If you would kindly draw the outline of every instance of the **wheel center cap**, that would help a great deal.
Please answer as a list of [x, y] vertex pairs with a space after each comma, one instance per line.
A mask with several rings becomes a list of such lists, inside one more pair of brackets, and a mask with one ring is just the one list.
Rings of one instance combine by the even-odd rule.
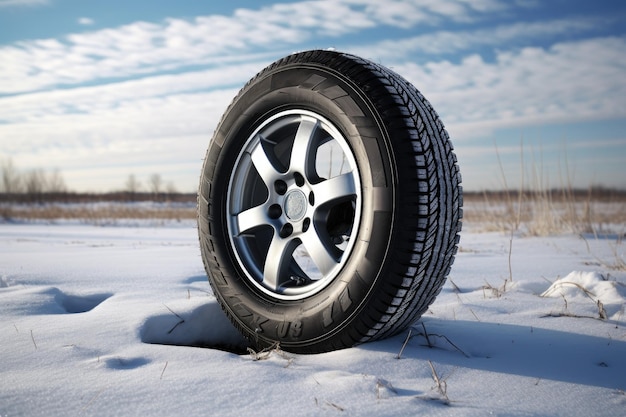
[[289, 219], [293, 221], [297, 221], [301, 220], [304, 216], [306, 212], [307, 205], [307, 201], [306, 197], [302, 191], [298, 190], [291, 190], [287, 195], [285, 199], [284, 206], [284, 211], [286, 215]]

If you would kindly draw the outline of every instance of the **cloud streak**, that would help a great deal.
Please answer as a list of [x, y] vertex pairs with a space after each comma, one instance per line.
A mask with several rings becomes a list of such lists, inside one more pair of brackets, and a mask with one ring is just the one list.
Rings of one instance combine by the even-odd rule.
[[[104, 189], [113, 181], [121, 187], [129, 173], [148, 174], [158, 172], [180, 184], [181, 191], [193, 191], [201, 158], [220, 116], [242, 84], [269, 63], [295, 49], [309, 48], [313, 42], [337, 41], [339, 49], [365, 56], [392, 68], [417, 85], [441, 115], [458, 149], [463, 149], [470, 165], [492, 147], [471, 145], [476, 138], [490, 138], [497, 130], [553, 123], [571, 123], [626, 118], [626, 53], [626, 37], [612, 36], [583, 38], [602, 21], [592, 16], [469, 29], [471, 23], [493, 13], [507, 12], [512, 3], [494, 0], [465, 1], [427, 0], [382, 2], [374, 0], [334, 0], [277, 4], [256, 10], [238, 9], [229, 16], [203, 16], [188, 20], [170, 18], [160, 23], [137, 22], [121, 27], [67, 35], [63, 38], [20, 42], [0, 48], [0, 157], [10, 155], [24, 167], [52, 166], [62, 168], [69, 186], [78, 190]], [[431, 32], [399, 39], [377, 40], [371, 43], [354, 40], [379, 26], [393, 27], [399, 32], [412, 27], [428, 28]], [[540, 40], [575, 34], [581, 39], [541, 44]], [[458, 22], [463, 29], [438, 30], [442, 22]], [[483, 47], [493, 52], [488, 57], [475, 52]], [[108, 171], [100, 180], [96, 174]]]
[[49, 4], [49, 0], [0, 0], [0, 8], [19, 7], [32, 7], [45, 5]]
[[450, 54], [454, 54], [482, 47], [498, 47], [504, 44], [511, 43], [522, 45], [548, 37], [566, 34], [570, 35], [587, 32], [595, 28], [599, 25], [608, 24], [611, 20], [592, 17], [564, 19], [557, 19], [539, 22], [520, 22], [483, 29], [476, 30], [438, 31], [404, 39], [384, 40], [371, 45], [353, 48], [356, 53], [376, 59], [388, 59], [395, 60], [411, 58], [415, 59], [418, 53], [418, 61], [421, 54], [429, 57]]
[[[0, 99], [0, 137], [9, 139], [2, 149], [24, 163], [36, 165], [38, 160], [50, 158], [65, 167], [77, 165], [55, 151], [70, 148], [79, 156], [78, 165], [97, 166], [103, 161], [114, 161], [131, 166], [149, 165], [156, 169], [157, 162], [164, 163], [164, 156], [173, 157], [172, 150], [184, 148], [186, 152], [176, 152], [175, 157], [192, 164], [202, 153], [223, 111], [241, 85], [257, 71], [270, 62], [267, 58], [255, 56], [250, 62], [188, 73], [162, 75], [104, 85], [36, 93]], [[394, 68], [421, 89], [441, 115], [457, 146], [476, 138], [489, 137], [497, 129], [561, 122], [570, 123], [626, 117], [626, 110], [623, 98], [626, 94], [626, 82], [621, 76], [626, 68], [626, 57], [615, 52], [626, 49], [626, 41], [622, 38], [598, 38], [583, 41], [559, 43], [547, 49], [532, 47], [498, 53], [494, 62], [487, 62], [477, 55], [468, 56], [456, 64], [447, 61], [431, 62], [425, 64], [403, 63]]]
[[78, 23], [81, 25], [88, 26], [92, 25], [96, 22], [92, 19], [87, 17], [82, 17], [78, 19]]
[[404, 28], [421, 24], [432, 26], [444, 20], [467, 21], [479, 14], [504, 9], [503, 3], [495, 0], [481, 0], [473, 2], [419, 0], [413, 1], [336, 0], [332, 1], [308, 1], [274, 5], [257, 10], [239, 9], [230, 16], [201, 16], [191, 20], [168, 19], [161, 23], [137, 22], [117, 28], [68, 35], [62, 39], [49, 39], [20, 42], [0, 48], [0, 94], [14, 94], [65, 85], [74, 85], [95, 80], [116, 79], [177, 70], [193, 65], [210, 64], [224, 57], [262, 50], [283, 50], [311, 40], [315, 37], [330, 39], [383, 25]]
[[626, 80], [622, 75], [626, 69], [626, 56], [620, 52], [626, 50], [626, 38], [607, 37], [555, 44], [549, 48], [528, 47], [513, 51], [498, 52], [494, 63], [487, 62], [478, 55], [467, 56], [458, 65], [448, 61], [432, 62], [422, 65], [411, 63], [400, 64], [395, 69], [421, 88], [443, 115], [451, 131], [462, 140], [485, 135], [497, 128], [559, 122], [569, 123], [590, 120], [606, 120], [626, 117]]

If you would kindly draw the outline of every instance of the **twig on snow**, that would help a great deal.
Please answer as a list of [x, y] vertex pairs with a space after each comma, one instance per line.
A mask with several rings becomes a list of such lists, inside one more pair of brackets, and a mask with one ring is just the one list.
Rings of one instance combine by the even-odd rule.
[[174, 315], [180, 319], [180, 321], [173, 326], [167, 333], [167, 334], [171, 334], [175, 329], [177, 327], [185, 322], [185, 321], [180, 315], [175, 312], [170, 308], [168, 306], [164, 304], [165, 307]]
[[397, 390], [394, 388], [390, 382], [380, 378], [378, 378], [376, 382], [376, 389], [377, 399], [381, 400], [381, 388], [385, 388], [389, 390], [395, 394], [397, 394]]
[[430, 389], [436, 389], [438, 396], [419, 396], [418, 398], [429, 400], [435, 400], [440, 402], [445, 405], [450, 405], [451, 401], [447, 394], [447, 379], [450, 375], [443, 378], [438, 374], [434, 366], [430, 360], [427, 360], [431, 370], [431, 375], [433, 380], [436, 384]]
[[437, 347], [436, 344], [431, 341], [431, 337], [435, 337], [444, 339], [451, 346], [460, 353], [467, 358], [471, 357], [467, 354], [450, 340], [447, 336], [433, 333], [428, 333], [423, 322], [421, 322], [422, 327], [424, 331], [416, 334], [419, 336], [423, 336], [426, 340], [428, 348], [432, 348]]
[[164, 368], [163, 368], [161, 373], [160, 376], [160, 380], [162, 380], [163, 376], [164, 373], [168, 365], [168, 361], [166, 361]]
[[400, 351], [397, 356], [396, 359], [401, 359], [402, 354], [408, 342], [411, 337], [412, 329], [409, 329], [409, 330], [401, 348]]
[[35, 349], [38, 350], [38, 346], [37, 346], [34, 336], [32, 328], [30, 332], [32, 342], [33, 342]]

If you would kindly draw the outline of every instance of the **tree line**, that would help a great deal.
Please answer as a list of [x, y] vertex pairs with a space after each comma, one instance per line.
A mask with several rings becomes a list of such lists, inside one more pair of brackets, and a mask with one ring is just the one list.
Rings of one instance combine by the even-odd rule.
[[69, 190], [59, 169], [48, 171], [40, 168], [21, 172], [15, 165], [11, 159], [6, 159], [0, 162], [0, 201], [30, 203], [59, 202], [121, 201], [195, 201], [195, 193], [179, 193], [172, 182], [165, 183], [160, 174], [154, 173], [148, 179], [145, 187], [133, 173], [129, 175], [122, 189], [118, 191], [99, 193], [78, 193]]

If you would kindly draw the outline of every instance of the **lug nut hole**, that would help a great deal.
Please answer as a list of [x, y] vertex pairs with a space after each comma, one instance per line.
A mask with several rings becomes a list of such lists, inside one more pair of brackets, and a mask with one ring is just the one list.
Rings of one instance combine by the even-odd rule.
[[297, 186], [301, 187], [303, 186], [305, 182], [304, 178], [300, 173], [296, 172], [295, 174], [294, 172], [294, 178]]
[[285, 238], [289, 236], [293, 233], [293, 227], [290, 223], [286, 223], [281, 229], [279, 233], [279, 234], [281, 238]]
[[278, 219], [282, 214], [282, 209], [280, 205], [278, 204], [274, 204], [269, 207], [268, 214], [268, 216], [272, 219]]
[[286, 193], [287, 189], [288, 188], [286, 183], [282, 180], [276, 180], [274, 184], [275, 190], [279, 195], [283, 195]]

